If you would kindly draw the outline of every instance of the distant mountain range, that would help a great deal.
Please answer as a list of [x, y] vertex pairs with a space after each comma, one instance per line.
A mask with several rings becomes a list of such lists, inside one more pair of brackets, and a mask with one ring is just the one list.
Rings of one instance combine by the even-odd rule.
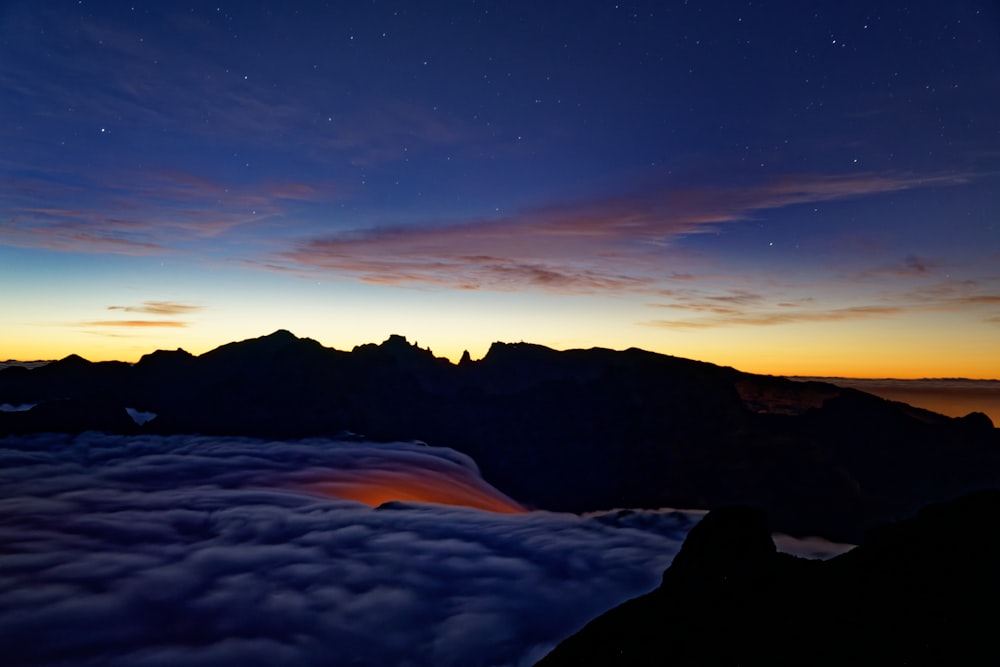
[[1000, 423], [1000, 380], [949, 378], [903, 380], [899, 379], [873, 379], [817, 377], [790, 377], [794, 380], [828, 382], [843, 387], [853, 388], [891, 400], [910, 404], [953, 417], [963, 416], [973, 411], [983, 412], [996, 424]]
[[281, 438], [359, 434], [374, 440], [418, 440], [463, 451], [477, 461], [486, 480], [531, 507], [578, 512], [619, 507], [714, 507], [746, 503], [766, 510], [776, 530], [857, 542], [868, 528], [912, 513], [925, 504], [1000, 484], [1000, 432], [985, 415], [976, 413], [955, 419], [824, 382], [797, 382], [634, 349], [619, 351], [600, 349], [557, 351], [537, 345], [495, 343], [483, 359], [453, 364], [396, 336], [346, 353], [280, 330], [271, 335], [229, 344], [196, 357], [182, 350], [152, 352], [135, 364], [87, 361], [75, 355], [33, 369], [15, 366], [0, 369], [0, 403], [20, 411], [0, 411], [0, 435], [36, 432], [193, 433]]

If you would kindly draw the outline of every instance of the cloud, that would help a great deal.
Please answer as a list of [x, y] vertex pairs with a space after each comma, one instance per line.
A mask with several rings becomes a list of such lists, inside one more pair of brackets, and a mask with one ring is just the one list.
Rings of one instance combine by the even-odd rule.
[[862, 279], [876, 277], [907, 278], [926, 278], [938, 268], [938, 263], [932, 259], [915, 255], [907, 255], [902, 261], [861, 272], [855, 276], [855, 279]]
[[833, 542], [820, 537], [795, 538], [781, 533], [775, 533], [772, 537], [778, 551], [791, 554], [802, 558], [819, 559], [826, 560], [840, 555], [852, 549], [857, 545]]
[[[616, 291], [653, 292], [685, 272], [672, 267], [664, 271], [664, 258], [682, 237], [715, 231], [719, 225], [749, 220], [756, 212], [809, 203], [839, 200], [916, 188], [966, 183], [968, 175], [928, 176], [867, 174], [847, 176], [813, 175], [787, 176], [754, 185], [650, 188], [637, 194], [532, 209], [507, 218], [472, 220], [456, 224], [426, 224], [372, 229], [306, 239], [267, 261], [272, 265], [343, 275], [381, 284], [425, 284], [470, 289], [516, 290], [530, 288], [564, 291]], [[911, 271], [921, 267], [919, 259], [908, 264]]]
[[82, 326], [91, 327], [112, 327], [135, 328], [155, 328], [159, 327], [168, 328], [185, 328], [189, 326], [188, 322], [172, 320], [100, 320], [96, 321], [90, 321], [82, 323]]
[[141, 305], [135, 306], [109, 306], [107, 310], [117, 310], [134, 313], [141, 313], [157, 315], [182, 315], [196, 312], [203, 309], [202, 306], [166, 301], [145, 301]]
[[342, 114], [328, 120], [326, 129], [321, 128], [315, 141], [325, 150], [348, 154], [352, 164], [360, 166], [376, 165], [405, 158], [426, 148], [437, 146], [459, 146], [474, 133], [456, 118], [418, 103], [394, 99], [377, 103], [373, 100], [364, 108]]
[[[659, 299], [646, 305], [651, 308], [677, 312], [679, 317], [655, 318], [641, 324], [683, 330], [738, 326], [774, 326], [788, 324], [890, 318], [911, 313], [958, 313], [985, 321], [1000, 303], [1000, 296], [993, 292], [997, 278], [991, 277], [976, 280], [939, 277], [938, 261], [909, 255], [897, 264], [844, 276], [838, 281], [814, 285], [783, 285], [771, 283], [758, 291], [742, 288], [713, 291], [695, 284], [686, 285], [681, 283], [670, 289], [660, 290], [656, 295]], [[842, 305], [843, 297], [838, 298], [835, 305], [824, 307], [827, 302], [823, 294], [832, 290], [851, 294], [854, 305]], [[753, 286], [753, 277], [747, 277], [742, 282]]]
[[[32, 409], [36, 404], [26, 403], [20, 404], [0, 403], [0, 412], [23, 412]], [[0, 364], [0, 369], [7, 367]]]
[[[718, 316], [739, 316], [756, 307], [766, 304], [766, 299], [764, 295], [743, 290], [737, 290], [731, 291], [727, 294], [706, 294], [693, 290], [670, 290], [662, 295], [669, 298], [670, 302], [649, 304], [653, 307], [673, 309], [697, 313], [706, 313]], [[787, 308], [797, 307], [797, 304], [787, 303], [780, 303], [778, 307]]]
[[14, 247], [39, 248], [60, 251], [116, 254], [140, 256], [168, 253], [168, 247], [160, 243], [135, 220], [126, 220], [101, 213], [66, 209], [40, 208], [29, 205], [18, 207], [15, 201], [7, 219], [0, 221], [0, 243]]
[[401, 445], [388, 449], [370, 445], [363, 447], [341, 447], [338, 458], [319, 470], [296, 470], [290, 476], [296, 489], [323, 496], [358, 501], [371, 506], [379, 506], [390, 501], [410, 501], [471, 507], [504, 513], [524, 513], [525, 508], [484, 481], [472, 459], [452, 450]]
[[655, 587], [687, 531], [702, 514], [645, 510], [600, 513], [584, 516], [543, 512], [498, 513], [447, 505], [399, 504], [377, 510], [358, 502], [316, 494], [319, 481], [371, 478], [372, 471], [453, 476], [484, 492], [488, 487], [469, 458], [451, 450], [402, 443], [382, 445], [317, 440], [281, 442], [191, 436], [127, 438], [90, 433], [75, 437], [50, 435], [0, 439], [0, 600], [0, 651], [11, 664], [230, 665], [260, 662], [305, 665], [348, 664], [409, 665], [529, 665], [591, 618], [623, 600]]
[[[241, 62], [252, 58], [256, 49], [251, 40], [236, 40], [229, 30], [210, 20], [170, 8], [156, 11], [156, 23], [166, 27], [162, 34], [147, 32], [139, 42], [134, 26], [108, 15], [69, 19], [61, 13], [34, 8], [7, 17], [16, 35], [42, 35], [51, 47], [44, 62], [36, 59], [38, 40], [12, 38], [6, 42], [0, 65], [0, 84], [21, 102], [7, 112], [10, 128], [29, 120], [63, 126], [105, 124], [112, 118], [113, 132], [127, 133], [138, 128], [159, 127], [165, 136], [232, 146], [241, 154], [287, 149], [293, 140], [296, 155], [317, 164], [371, 165], [402, 160], [435, 146], [458, 146], [474, 132], [466, 122], [444, 111], [399, 96], [397, 90], [371, 91], [371, 81], [351, 73], [353, 68], [337, 63], [339, 86], [330, 86], [330, 68], [295, 68], [276, 73], [242, 71]], [[296, 36], [278, 50], [300, 52], [302, 36]], [[174, 35], [184, 34], [187, 48], [180, 52], [169, 40]], [[29, 76], [18, 62], [34, 62], [38, 72]], [[310, 36], [304, 38], [320, 40], [327, 46], [328, 37]], [[20, 137], [7, 133], [12, 142]]]
[[106, 310], [155, 316], [174, 319], [142, 319], [96, 320], [77, 322], [69, 322], [70, 326], [99, 330], [87, 332], [109, 337], [129, 337], [124, 331], [131, 329], [137, 330], [163, 328], [172, 329], [188, 328], [193, 324], [189, 321], [175, 318], [194, 314], [203, 309], [203, 306], [168, 301], [150, 300], [137, 305], [121, 306], [108, 306]]
[[[379, 509], [329, 493], [339, 483], [360, 482], [392, 490], [402, 477], [422, 478], [432, 487], [450, 479], [467, 499], [481, 496], [504, 497], [480, 476], [474, 460], [454, 450], [407, 443], [374, 444], [316, 439], [280, 442], [203, 436], [129, 437], [88, 433], [77, 436], [40, 435], [0, 438], [0, 651], [8, 664], [54, 665], [79, 664], [123, 665], [364, 664], [391, 666], [531, 665], [592, 618], [623, 601], [656, 587], [689, 529], [704, 515], [699, 511], [622, 510], [582, 515], [521, 511], [506, 513], [439, 504], [392, 503]], [[828, 556], [844, 546], [782, 538], [783, 550]]]
[[808, 322], [828, 322], [889, 317], [907, 312], [907, 308], [890, 306], [856, 306], [823, 310], [770, 310], [744, 311], [734, 308], [723, 308], [699, 305], [668, 305], [668, 307], [711, 312], [712, 316], [708, 318], [679, 320], [656, 319], [643, 323], [648, 325], [679, 329], [698, 329], [739, 325], [768, 326]]
[[989, 323], [1000, 306], [1000, 294], [995, 291], [998, 286], [995, 276], [979, 280], [963, 280], [947, 279], [906, 291], [897, 297], [898, 302], [906, 304], [909, 310], [916, 311], [945, 313], [950, 312], [965, 312]]
[[1000, 294], [983, 294], [981, 295], [971, 295], [963, 297], [958, 297], [951, 300], [954, 303], [966, 305], [986, 305], [984, 306], [1000, 305]]
[[[348, 196], [346, 189], [333, 182], [264, 181], [247, 184], [229, 184], [174, 170], [115, 175], [39, 173], [12, 177], [7, 184], [10, 189], [8, 218], [0, 223], [0, 243], [20, 247], [31, 247], [62, 251], [135, 255], [164, 255], [192, 249], [205, 256], [213, 252], [211, 241], [235, 232], [250, 229], [249, 238], [263, 239], [266, 234], [259, 228], [269, 220], [285, 216], [294, 206], [341, 200]], [[39, 205], [48, 201], [62, 202], [59, 207]]]

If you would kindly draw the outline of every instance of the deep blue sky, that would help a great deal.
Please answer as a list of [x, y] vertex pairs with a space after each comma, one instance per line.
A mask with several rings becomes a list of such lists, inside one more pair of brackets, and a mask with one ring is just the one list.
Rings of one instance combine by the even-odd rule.
[[133, 358], [153, 348], [183, 346], [194, 351], [283, 327], [342, 348], [399, 332], [454, 358], [466, 347], [477, 357], [492, 340], [531, 340], [555, 346], [638, 346], [764, 371], [807, 374], [1000, 376], [1000, 229], [1000, 13], [990, 2], [437, 2], [230, 3], [14, 2], [0, 6], [0, 309], [0, 356], [59, 356], [77, 351], [94, 358]]

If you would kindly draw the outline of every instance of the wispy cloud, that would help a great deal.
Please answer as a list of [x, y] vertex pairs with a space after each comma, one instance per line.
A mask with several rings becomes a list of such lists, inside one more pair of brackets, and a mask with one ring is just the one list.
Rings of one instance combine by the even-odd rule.
[[[179, 171], [151, 171], [143, 173], [96, 176], [42, 173], [9, 178], [4, 184], [8, 192], [6, 218], [0, 221], [0, 243], [18, 247], [42, 248], [61, 251], [139, 255], [171, 254], [238, 229], [257, 226], [285, 215], [295, 206], [305, 203], [339, 201], [349, 196], [346, 189], [335, 183], [311, 183], [272, 181], [253, 183], [230, 184]], [[196, 252], [211, 252], [211, 246], [195, 247]], [[47, 202], [60, 202], [55, 207]]]
[[886, 306], [855, 306], [825, 310], [805, 310], [758, 312], [740, 312], [734, 309], [716, 313], [713, 317], [702, 319], [683, 319], [675, 320], [661, 319], [653, 320], [643, 323], [648, 325], [678, 329], [701, 329], [740, 325], [765, 326], [810, 322], [828, 322], [889, 317], [906, 312], [906, 308]]
[[883, 277], [896, 278], [922, 278], [930, 275], [939, 268], [938, 262], [931, 258], [910, 254], [899, 261], [886, 263], [863, 271], [851, 277], [856, 279], [879, 278]]
[[202, 306], [166, 301], [146, 301], [141, 304], [134, 306], [109, 306], [107, 310], [116, 310], [133, 313], [140, 313], [169, 316], [170, 315], [180, 315], [193, 313], [203, 309]]
[[[769, 326], [800, 323], [890, 318], [908, 313], [945, 313], [964, 312], [984, 322], [995, 321], [994, 312], [1000, 305], [1000, 294], [990, 291], [990, 284], [982, 285], [975, 281], [944, 280], [913, 287], [911, 282], [901, 283], [890, 290], [869, 288], [864, 277], [856, 277], [857, 282], [841, 285], [840, 291], [851, 295], [850, 300], [860, 302], [856, 305], [823, 307], [831, 300], [813, 296], [784, 294], [792, 288], [771, 285], [768, 290], [757, 292], [741, 289], [731, 289], [715, 293], [694, 287], [666, 290], [660, 294], [661, 300], [647, 304], [652, 308], [679, 313], [677, 317], [651, 319], [642, 324], [675, 329], [701, 329], [738, 326]], [[835, 299], [840, 304], [844, 298], [842, 294]]]
[[[13, 39], [4, 47], [8, 57], [0, 61], [0, 85], [21, 101], [19, 112], [56, 124], [90, 123], [112, 118], [119, 128], [156, 127], [171, 135], [211, 142], [235, 142], [242, 150], [288, 148], [292, 137], [310, 136], [309, 142], [295, 147], [297, 153], [317, 163], [349, 163], [368, 165], [405, 159], [433, 146], [459, 146], [475, 132], [463, 120], [440, 109], [402, 97], [385, 97], [375, 93], [345, 94], [331, 83], [328, 68], [303, 69], [269, 77], [243, 69], [243, 53], [257, 48], [234, 39], [231, 32], [210, 20], [167, 8], [160, 13], [164, 34], [148, 33], [139, 40], [134, 26], [106, 17], [68, 20], [64, 14], [43, 9], [17, 16], [21, 35], [45, 34], [54, 47], [43, 61], [37, 60], [37, 43], [30, 39]], [[172, 34], [183, 34], [188, 48], [179, 51], [169, 40]], [[350, 87], [351, 74], [338, 71], [341, 87]], [[30, 74], [16, 63], [32, 61], [39, 69]], [[8, 133], [0, 126], [0, 137]]]
[[[664, 255], [683, 237], [717, 230], [721, 224], [750, 220], [757, 212], [803, 204], [843, 199], [916, 188], [964, 183], [971, 177], [964, 175], [926, 176], [869, 174], [846, 176], [789, 176], [750, 186], [658, 187], [632, 195], [537, 208], [503, 219], [470, 220], [460, 224], [429, 224], [373, 229], [314, 238], [296, 244], [273, 260], [275, 264], [350, 276], [366, 281], [387, 284], [428, 284], [470, 289], [510, 290], [540, 288], [568, 291], [621, 290], [656, 291], [663, 281], [686, 273], [675, 265], [664, 268]], [[909, 270], [919, 268], [916, 259]]]
[[154, 316], [158, 319], [103, 319], [70, 323], [74, 327], [96, 330], [102, 335], [113, 336], [121, 336], [123, 331], [163, 328], [177, 329], [190, 327], [192, 323], [186, 320], [176, 319], [181, 316], [190, 316], [204, 309], [203, 306], [172, 301], [150, 300], [134, 305], [116, 305], [108, 306], [106, 310], [134, 314]]
[[1000, 294], [986, 294], [982, 295], [973, 295], [962, 297], [957, 297], [951, 300], [951, 301], [957, 305], [980, 305], [989, 306], [993, 305], [1000, 306]]
[[185, 328], [191, 325], [187, 322], [172, 320], [104, 320], [100, 321], [91, 321], [82, 323], [84, 326], [93, 327], [147, 328]]
[[51, 250], [70, 252], [101, 253], [128, 255], [154, 255], [170, 252], [169, 248], [150, 240], [143, 240], [144, 235], [131, 233], [116, 219], [80, 219], [79, 214], [63, 215], [38, 214], [28, 211], [28, 218], [18, 216], [5, 223], [0, 223], [0, 244], [25, 248], [43, 248]]
[[[703, 294], [693, 291], [671, 290], [663, 295], [669, 297], [670, 302], [650, 304], [654, 307], [666, 308], [695, 313], [705, 313], [718, 316], [734, 316], [742, 314], [749, 309], [765, 303], [766, 299], [763, 295], [742, 290], [733, 291], [727, 294]], [[779, 304], [779, 307], [795, 307], [795, 304]]]

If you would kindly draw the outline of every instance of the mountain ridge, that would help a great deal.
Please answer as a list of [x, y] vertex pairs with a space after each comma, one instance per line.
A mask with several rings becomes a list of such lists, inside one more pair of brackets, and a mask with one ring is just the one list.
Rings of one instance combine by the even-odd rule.
[[[818, 534], [835, 540], [856, 542], [866, 529], [931, 502], [1000, 483], [1000, 433], [984, 415], [954, 419], [831, 384], [744, 373], [733, 368], [635, 349], [620, 351], [597, 348], [560, 351], [529, 343], [494, 343], [484, 357], [455, 364], [398, 336], [343, 352], [279, 329], [272, 334], [227, 344], [196, 356], [181, 350], [152, 352], [135, 363], [87, 361], [74, 355], [33, 370], [0, 369], [0, 404], [38, 404], [33, 410], [0, 414], [0, 435], [48, 431], [103, 430], [118, 433], [197, 433], [282, 439], [360, 433], [374, 440], [419, 440], [460, 450], [476, 460], [487, 480], [519, 501], [545, 509], [580, 512], [618, 507], [712, 507], [740, 503], [766, 508], [778, 529], [793, 534]], [[125, 415], [126, 407], [158, 415], [140, 427]]]
[[693, 528], [656, 589], [605, 612], [563, 642], [536, 664], [541, 667], [593, 664], [637, 667], [659, 665], [833, 665], [856, 664], [901, 665], [986, 665], [995, 663], [995, 600], [1000, 591], [1000, 577], [994, 564], [1000, 555], [1000, 490], [987, 490], [926, 507], [911, 517], [873, 529], [859, 547], [826, 561], [804, 559], [776, 552], [764, 513], [744, 506], [714, 510]]

